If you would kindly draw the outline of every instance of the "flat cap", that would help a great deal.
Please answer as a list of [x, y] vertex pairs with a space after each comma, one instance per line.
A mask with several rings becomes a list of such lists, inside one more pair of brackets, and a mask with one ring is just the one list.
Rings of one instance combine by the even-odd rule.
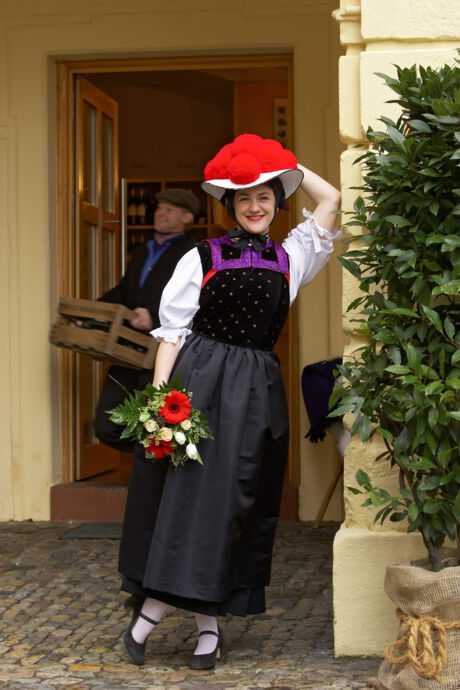
[[191, 192], [182, 188], [171, 188], [160, 191], [156, 195], [157, 201], [164, 201], [186, 209], [196, 216], [199, 210], [200, 206], [199, 202], [196, 196]]

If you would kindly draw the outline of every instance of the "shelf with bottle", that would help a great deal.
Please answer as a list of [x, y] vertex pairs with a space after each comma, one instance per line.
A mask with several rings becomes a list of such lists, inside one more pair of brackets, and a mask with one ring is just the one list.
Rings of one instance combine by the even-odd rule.
[[161, 181], [136, 180], [127, 180], [127, 187], [126, 214], [126, 225], [128, 229], [144, 227], [145, 229], [153, 227], [153, 215], [156, 204], [155, 197], [157, 193], [161, 191], [162, 187]]

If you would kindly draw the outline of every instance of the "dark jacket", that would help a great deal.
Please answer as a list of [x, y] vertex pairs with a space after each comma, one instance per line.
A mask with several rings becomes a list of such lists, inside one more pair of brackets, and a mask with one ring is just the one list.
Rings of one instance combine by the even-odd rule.
[[130, 309], [141, 307], [147, 308], [152, 318], [152, 328], [156, 328], [160, 325], [158, 313], [162, 292], [166, 284], [171, 277], [178, 262], [182, 256], [195, 245], [185, 236], [172, 243], [172, 244], [159, 259], [150, 272], [142, 287], [139, 287], [139, 277], [148, 254], [148, 250], [145, 244], [136, 248], [134, 252], [120, 283], [102, 295], [99, 300], [124, 305]]

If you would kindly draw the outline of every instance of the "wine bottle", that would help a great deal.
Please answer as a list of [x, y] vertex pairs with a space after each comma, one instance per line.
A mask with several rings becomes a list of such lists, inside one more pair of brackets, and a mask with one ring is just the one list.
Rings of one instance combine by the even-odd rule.
[[135, 188], [131, 186], [130, 191], [128, 206], [127, 211], [127, 221], [128, 225], [134, 225], [137, 220], [137, 202]]
[[136, 223], [139, 225], [146, 225], [146, 209], [147, 211], [146, 203], [146, 199], [144, 195], [144, 191], [143, 188], [140, 188], [137, 206]]

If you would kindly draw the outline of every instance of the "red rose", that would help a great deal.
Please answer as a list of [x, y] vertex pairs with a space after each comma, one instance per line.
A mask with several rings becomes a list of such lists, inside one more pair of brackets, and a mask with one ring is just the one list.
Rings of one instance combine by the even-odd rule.
[[156, 442], [155, 439], [151, 439], [150, 446], [146, 447], [146, 451], [157, 458], [161, 458], [165, 456], [170, 455], [175, 446], [171, 441], [162, 441]]
[[189, 417], [191, 408], [191, 404], [187, 395], [178, 391], [172, 391], [165, 396], [163, 405], [159, 410], [159, 414], [164, 417], [166, 422], [172, 424], [177, 424]]

